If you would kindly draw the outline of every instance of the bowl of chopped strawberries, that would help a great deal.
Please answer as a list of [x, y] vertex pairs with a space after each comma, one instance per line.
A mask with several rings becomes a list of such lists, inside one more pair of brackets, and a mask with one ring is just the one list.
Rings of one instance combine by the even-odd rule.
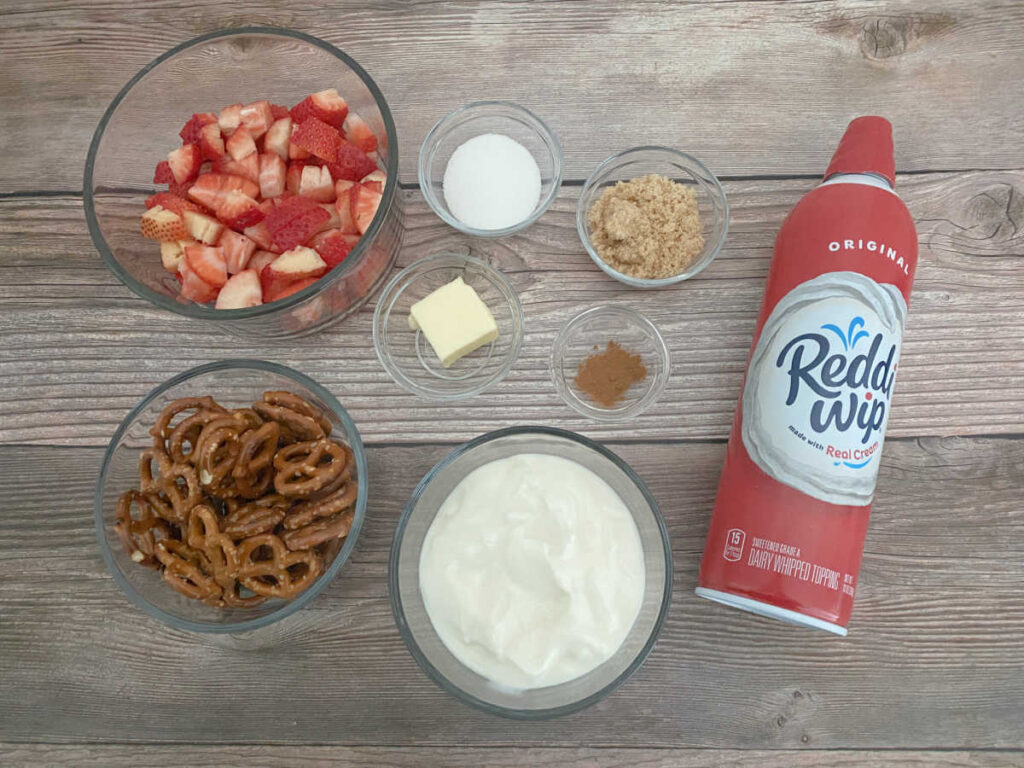
[[211, 321], [235, 335], [262, 338], [289, 338], [314, 332], [353, 313], [382, 285], [394, 262], [402, 237], [396, 130], [387, 102], [370, 76], [350, 57], [325, 41], [286, 29], [247, 27], [208, 34], [170, 50], [139, 72], [119, 93], [102, 118], [89, 149], [84, 178], [85, 213], [93, 241], [106, 264], [132, 291], [159, 307], [190, 318]]

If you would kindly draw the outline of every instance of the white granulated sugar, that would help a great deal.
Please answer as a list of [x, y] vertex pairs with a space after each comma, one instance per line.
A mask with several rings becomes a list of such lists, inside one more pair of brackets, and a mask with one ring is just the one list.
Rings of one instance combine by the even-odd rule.
[[516, 225], [529, 217], [534, 211], [540, 198], [541, 186], [540, 170], [530, 151], [508, 136], [497, 134], [484, 134], [469, 139], [457, 148], [448, 161], [443, 180], [443, 190], [446, 203], [452, 215], [468, 227], [484, 230], [496, 230]]

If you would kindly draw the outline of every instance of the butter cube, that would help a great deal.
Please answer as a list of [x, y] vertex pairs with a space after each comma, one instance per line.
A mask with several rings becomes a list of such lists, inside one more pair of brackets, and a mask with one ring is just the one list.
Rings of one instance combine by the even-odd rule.
[[498, 335], [498, 329], [492, 314], [473, 288], [459, 277], [412, 305], [408, 321], [410, 329], [422, 331], [444, 367], [449, 367], [461, 357], [494, 340]]

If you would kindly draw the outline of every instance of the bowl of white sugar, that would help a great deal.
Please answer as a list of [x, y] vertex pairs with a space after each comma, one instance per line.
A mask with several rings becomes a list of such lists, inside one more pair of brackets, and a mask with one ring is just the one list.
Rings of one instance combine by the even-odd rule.
[[561, 180], [562, 153], [558, 138], [541, 119], [524, 107], [504, 101], [481, 101], [468, 104], [443, 117], [427, 135], [421, 147], [418, 168], [419, 184], [428, 203], [441, 219], [461, 232], [482, 237], [500, 237], [522, 230], [536, 221], [551, 204], [558, 192]]

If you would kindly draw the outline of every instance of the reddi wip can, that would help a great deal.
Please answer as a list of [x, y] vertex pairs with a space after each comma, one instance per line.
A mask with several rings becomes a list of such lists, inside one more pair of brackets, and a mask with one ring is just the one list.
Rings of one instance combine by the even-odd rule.
[[896, 194], [891, 124], [873, 115], [851, 121], [821, 184], [803, 198], [789, 214], [778, 235], [699, 574], [698, 595], [748, 611], [845, 635], [851, 613], [899, 360], [901, 340], [918, 255], [916, 231], [910, 213]]

